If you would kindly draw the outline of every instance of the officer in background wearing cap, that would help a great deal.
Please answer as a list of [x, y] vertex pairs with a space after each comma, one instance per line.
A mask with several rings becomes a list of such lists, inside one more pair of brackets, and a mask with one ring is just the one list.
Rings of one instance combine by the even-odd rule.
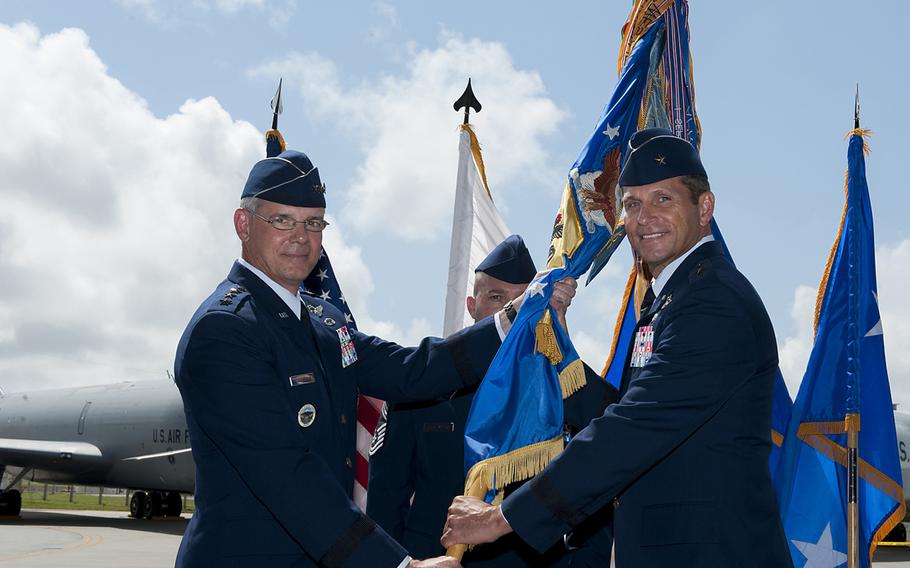
[[773, 328], [759, 296], [713, 240], [711, 226], [715, 200], [695, 147], [664, 129], [646, 129], [631, 137], [629, 156], [620, 177], [626, 227], [632, 248], [653, 277], [630, 350], [620, 390], [622, 399], [584, 429], [546, 469], [496, 506], [461, 497], [451, 507], [442, 544], [487, 542], [512, 531], [541, 551], [604, 509], [613, 508], [616, 564], [620, 567], [792, 567], [769, 471], [771, 401], [778, 358]]
[[[308, 297], [303, 304], [298, 289], [319, 258], [325, 221], [325, 187], [310, 160], [303, 153], [287, 151], [254, 164], [234, 216], [235, 230], [242, 243], [242, 252], [229, 274], [193, 315], [178, 346], [175, 364], [176, 381], [183, 399], [196, 467], [196, 510], [186, 529], [176, 561], [178, 567], [215, 566], [287, 566], [360, 567], [459, 566], [453, 558], [413, 562], [404, 549], [358, 509], [352, 501], [355, 458], [355, 405], [358, 391], [389, 400], [429, 399], [479, 382], [512, 323], [503, 311], [445, 340], [427, 338], [417, 348], [407, 348], [348, 329], [343, 314], [328, 303]], [[553, 307], [563, 314], [574, 293], [574, 281], [563, 281], [554, 291]]]
[[[449, 503], [464, 491], [464, 428], [477, 385], [453, 393], [442, 401], [409, 402], [385, 405], [370, 448], [370, 473], [367, 514], [407, 549], [412, 556], [420, 558], [441, 555], [446, 551], [439, 543]], [[476, 267], [473, 295], [466, 298], [466, 308], [476, 323], [502, 309], [506, 302], [521, 295], [537, 272], [528, 249], [520, 236], [511, 235], [501, 243]], [[587, 385], [565, 400], [565, 417], [568, 429], [576, 433], [618, 398], [616, 389], [586, 365]], [[473, 549], [462, 561], [467, 566], [544, 566], [565, 550], [555, 550], [544, 557], [517, 538]]]

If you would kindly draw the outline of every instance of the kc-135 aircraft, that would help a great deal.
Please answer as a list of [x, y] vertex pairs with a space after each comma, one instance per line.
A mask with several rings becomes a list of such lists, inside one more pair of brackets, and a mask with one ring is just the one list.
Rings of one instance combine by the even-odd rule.
[[182, 507], [181, 493], [194, 493], [195, 470], [181, 398], [175, 384], [169, 380], [152, 380], [101, 385], [0, 394], [0, 474], [8, 465], [22, 468], [6, 487], [0, 487], [0, 516], [18, 515], [21, 508], [21, 494], [13, 487], [21, 480], [135, 489], [130, 502], [130, 515], [134, 517], [175, 516], [180, 514]]
[[[179, 515], [182, 506], [180, 494], [194, 492], [195, 471], [181, 398], [175, 384], [169, 380], [126, 382], [104, 385], [0, 394], [0, 473], [7, 465], [23, 468], [5, 488], [0, 487], [0, 516], [18, 515], [21, 507], [21, 495], [14, 487], [21, 479], [72, 484], [135, 489], [130, 504], [130, 515], [136, 517]], [[910, 413], [894, 412], [905, 499], [910, 510]]]

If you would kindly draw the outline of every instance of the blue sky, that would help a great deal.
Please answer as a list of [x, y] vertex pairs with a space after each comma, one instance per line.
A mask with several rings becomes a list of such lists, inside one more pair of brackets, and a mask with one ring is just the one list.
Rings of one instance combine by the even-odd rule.
[[[17, 214], [0, 220], [0, 266], [8, 276], [0, 285], [0, 386], [10, 389], [164, 376], [183, 325], [197, 304], [223, 276], [238, 251], [229, 220], [246, 173], [262, 151], [261, 139], [278, 76], [285, 78], [285, 109], [280, 125], [290, 146], [310, 154], [328, 186], [329, 211], [336, 223], [325, 237], [347, 295], [354, 300], [361, 327], [408, 343], [441, 330], [460, 114], [450, 108], [469, 74], [484, 108], [475, 118], [495, 199], [510, 229], [523, 235], [542, 266], [565, 175], [615, 85], [619, 32], [631, 2], [458, 2], [328, 2], [233, 0], [170, 2], [151, 0], [69, 3], [30, 0], [0, 3], [0, 38], [5, 56], [0, 64], [0, 160], [6, 173], [0, 193]], [[905, 168], [910, 152], [910, 119], [903, 109], [908, 86], [900, 39], [910, 10], [906, 3], [752, 2], [693, 1], [689, 9], [697, 107], [703, 128], [702, 156], [718, 198], [717, 218], [739, 266], [762, 295], [775, 324], [787, 383], [797, 384], [811, 345], [810, 318], [818, 282], [841, 215], [843, 180], [855, 85], [860, 84], [863, 126], [874, 130], [867, 167], [875, 215], [881, 306], [894, 398], [910, 403], [910, 302], [903, 290], [910, 279], [910, 236]], [[621, 255], [590, 288], [580, 291], [570, 318], [573, 335], [587, 361], [599, 368], [608, 345], [629, 260]], [[34, 218], [45, 218], [50, 227], [36, 228]]]

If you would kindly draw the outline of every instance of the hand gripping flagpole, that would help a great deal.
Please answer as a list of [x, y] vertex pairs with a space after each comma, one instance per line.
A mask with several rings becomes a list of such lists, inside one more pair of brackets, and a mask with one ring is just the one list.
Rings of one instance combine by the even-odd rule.
[[[858, 322], [859, 317], [858, 264], [858, 253], [856, 243], [851, 241], [848, 247], [849, 255], [848, 290], [850, 301], [848, 308], [848, 328], [850, 332], [848, 342], [848, 376], [852, 375], [852, 381], [847, 382], [847, 413], [845, 417], [845, 426], [847, 437], [847, 498], [848, 516], [847, 521], [848, 553], [848, 568], [859, 568], [859, 529], [858, 478], [858, 444], [860, 425], [859, 405], [860, 400], [859, 396], [861, 364], [859, 346], [861, 339]], [[848, 239], [855, 242], [857, 229], [857, 215], [855, 211], [847, 220], [850, 225], [848, 229]], [[854, 129], [860, 129], [859, 115], [860, 111], [858, 83], [855, 96]]]

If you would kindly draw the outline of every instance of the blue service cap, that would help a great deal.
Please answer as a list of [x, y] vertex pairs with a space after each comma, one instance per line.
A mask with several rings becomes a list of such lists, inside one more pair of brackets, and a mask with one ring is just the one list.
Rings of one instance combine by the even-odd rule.
[[317, 169], [304, 153], [293, 150], [287, 150], [275, 156], [263, 159], [256, 163], [252, 168], [240, 198], [255, 197], [280, 204], [301, 207], [325, 208], [325, 186], [321, 181]]
[[619, 185], [622, 187], [646, 185], [674, 177], [689, 175], [698, 175], [707, 176], [696, 149], [688, 141], [673, 134], [670, 130], [663, 128], [648, 128], [637, 132], [629, 139], [629, 155], [619, 177]]
[[511, 235], [493, 249], [489, 255], [476, 267], [475, 272], [482, 272], [502, 281], [513, 284], [526, 284], [532, 281], [537, 272], [530, 254], [522, 238], [518, 235]]

